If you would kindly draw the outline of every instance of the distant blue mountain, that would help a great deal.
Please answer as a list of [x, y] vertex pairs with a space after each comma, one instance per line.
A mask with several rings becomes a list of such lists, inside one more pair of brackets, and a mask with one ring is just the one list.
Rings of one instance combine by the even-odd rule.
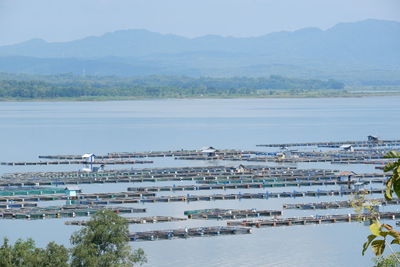
[[348, 73], [364, 71], [374, 73], [371, 78], [384, 79], [397, 75], [400, 70], [400, 23], [391, 21], [366, 20], [359, 22], [339, 24], [325, 31], [315, 28], [307, 28], [291, 32], [277, 32], [258, 37], [247, 38], [225, 37], [210, 35], [197, 38], [189, 38], [173, 35], [165, 35], [144, 30], [125, 30], [108, 33], [98, 37], [89, 37], [79, 40], [67, 42], [51, 43], [36, 39], [14, 45], [0, 47], [0, 71], [9, 72], [21, 72], [41, 74], [49, 74], [65, 72], [80, 73], [84, 71], [91, 74], [108, 75], [180, 74], [191, 75], [252, 75], [277, 74], [291, 74], [295, 76], [309, 76], [321, 78], [333, 76], [346, 80]]

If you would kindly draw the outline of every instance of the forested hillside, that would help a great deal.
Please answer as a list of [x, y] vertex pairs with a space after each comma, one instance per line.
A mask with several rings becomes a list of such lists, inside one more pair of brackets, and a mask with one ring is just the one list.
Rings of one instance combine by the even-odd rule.
[[276, 74], [288, 77], [294, 77], [306, 79], [334, 79], [346, 82], [346, 84], [399, 84], [400, 68], [400, 22], [373, 20], [366, 20], [352, 23], [340, 23], [328, 29], [306, 28], [291, 32], [287, 31], [271, 33], [266, 35], [249, 38], [227, 37], [210, 35], [196, 38], [190, 38], [174, 35], [168, 35], [137, 29], [110, 32], [100, 36], [93, 36], [69, 42], [48, 42], [36, 39], [13, 45], [0, 47], [0, 72], [24, 73], [44, 75], [68, 73], [103, 76], [112, 75], [129, 77], [152, 75], [232, 77], [236, 76], [263, 77]]

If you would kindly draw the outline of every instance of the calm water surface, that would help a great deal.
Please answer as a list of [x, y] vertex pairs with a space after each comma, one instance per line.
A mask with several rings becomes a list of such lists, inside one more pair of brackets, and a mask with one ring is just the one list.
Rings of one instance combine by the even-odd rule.
[[[397, 121], [400, 114], [399, 97], [374, 97], [370, 98], [287, 99], [181, 100], [101, 102], [0, 103], [0, 161], [37, 160], [37, 156], [43, 154], [72, 154], [181, 149], [196, 149], [206, 146], [213, 146], [217, 148], [258, 149], [255, 144], [268, 143], [347, 140], [364, 140], [370, 133], [385, 138], [398, 138], [400, 127]], [[371, 266], [371, 253], [361, 257], [361, 246], [369, 231], [360, 223], [256, 229], [252, 235], [226, 236], [214, 238], [195, 238], [184, 240], [132, 243], [136, 247], [143, 247], [150, 260], [148, 266], [365, 266]], [[41, 247], [52, 240], [69, 245], [69, 235], [79, 228], [64, 225], [64, 219], [54, 220], [40, 221], [0, 221], [0, 237], [7, 236], [12, 239], [33, 237]], [[183, 210], [215, 207], [222, 208], [239, 208], [280, 209], [283, 203], [327, 201], [333, 198], [310, 198], [172, 203], [137, 205], [148, 208], [148, 215], [183, 216]], [[186, 222], [130, 226], [132, 231], [213, 225], [224, 225], [224, 222], [191, 220]], [[144, 186], [145, 184], [112, 184], [108, 185], [81, 185], [85, 192], [125, 191], [127, 186]], [[159, 160], [153, 165], [134, 166], [141, 167], [225, 164], [221, 162], [192, 162], [167, 160]], [[370, 172], [374, 171], [371, 166], [345, 166], [325, 164], [302, 164], [297, 167], [308, 168], [320, 167]], [[8, 167], [0, 166], [0, 173], [34, 170], [64, 170], [68, 167]], [[324, 211], [285, 211], [284, 216], [300, 216], [335, 213], [348, 213], [352, 210]], [[291, 191], [311, 190], [310, 187], [275, 189]], [[231, 189], [227, 193], [240, 192]], [[263, 192], [261, 188], [253, 192]], [[344, 196], [336, 199], [345, 200]], [[57, 202], [49, 204], [64, 204]]]

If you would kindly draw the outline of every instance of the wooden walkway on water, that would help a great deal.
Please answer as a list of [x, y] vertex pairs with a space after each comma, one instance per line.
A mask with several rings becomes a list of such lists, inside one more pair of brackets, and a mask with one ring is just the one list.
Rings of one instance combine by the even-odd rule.
[[[107, 159], [146, 158], [155, 157], [159, 158], [168, 157], [175, 157], [196, 156], [205, 154], [202, 150], [177, 150], [175, 151], [160, 151], [138, 152], [117, 152], [109, 153], [105, 155], [96, 155], [95, 158], [104, 160]], [[216, 149], [215, 153], [222, 156], [248, 155], [258, 153], [255, 151], [249, 151], [229, 149]], [[42, 159], [59, 160], [78, 160], [82, 159], [82, 155], [41, 155], [38, 157]]]
[[[298, 209], [302, 210], [323, 209], [333, 209], [348, 208], [352, 208], [352, 201], [333, 201], [331, 202], [326, 202], [308, 203], [286, 204], [282, 205], [284, 209]], [[398, 199], [386, 200], [382, 198], [378, 198], [380, 199], [366, 199], [365, 201], [379, 205], [384, 205], [382, 206], [391, 205], [398, 205], [400, 204], [400, 200]]]
[[37, 203], [31, 202], [8, 202], [4, 203], [0, 203], [0, 209], [7, 209], [22, 208], [37, 207]]
[[[120, 198], [124, 199], [133, 198], [133, 199], [147, 197], [154, 197], [156, 193], [146, 192], [117, 192], [115, 193], [94, 193], [78, 194], [77, 199], [80, 200], [98, 200], [111, 199], [110, 201], [107, 201], [107, 204], [113, 204], [112, 199], [117, 199]], [[5, 202], [13, 202], [17, 201], [22, 202], [34, 202], [45, 201], [66, 200], [70, 199], [64, 194], [49, 194], [47, 195], [40, 195], [18, 196], [6, 196], [0, 197], [0, 203]], [[135, 203], [134, 201], [130, 203]]]
[[[192, 195], [188, 194], [185, 196], [163, 196], [143, 198], [144, 199], [138, 199], [139, 203], [172, 202], [180, 202], [203, 201], [226, 200], [258, 199], [281, 198], [311, 197], [334, 196], [352, 195], [360, 192], [357, 190], [320, 190], [300, 192], [294, 190], [290, 192], [276, 192], [254, 193], [221, 194], [205, 195]], [[382, 194], [384, 191], [384, 189], [369, 189], [364, 191], [365, 193], [370, 194]]]
[[[161, 196], [138, 198], [129, 198], [130, 203], [148, 203], [171, 202], [181, 202], [204, 201], [229, 200], [256, 199], [283, 198], [310, 197], [335, 196], [339, 196], [357, 194], [360, 192], [357, 190], [320, 190], [300, 192], [294, 190], [290, 192], [275, 192], [253, 193], [220, 194], [206, 195], [192, 195], [190, 194], [178, 196]], [[381, 194], [384, 192], [384, 188], [374, 189], [373, 188], [362, 191], [367, 194]], [[117, 199], [122, 201], [124, 199]]]
[[197, 210], [185, 211], [185, 215], [187, 215], [189, 219], [203, 219], [207, 220], [214, 219], [218, 220], [237, 219], [255, 217], [259, 217], [278, 216], [282, 215], [282, 212], [278, 210], [257, 210], [253, 209], [247, 210], [223, 209], [206, 209], [204, 210]]
[[259, 144], [255, 146], [262, 147], [280, 147], [278, 148], [287, 147], [306, 147], [310, 146], [321, 147], [330, 147], [337, 148], [343, 145], [351, 145], [357, 147], [370, 147], [393, 146], [399, 146], [400, 144], [400, 139], [395, 139], [391, 140], [387, 140], [369, 141], [347, 141], [325, 142], [314, 142], [292, 143], [270, 144]]
[[[152, 217], [124, 217], [124, 219], [126, 219], [129, 224], [149, 224], [156, 223], [173, 222], [184, 221], [188, 219], [184, 218], [180, 218], [168, 216], [154, 216]], [[74, 220], [76, 221], [66, 221], [65, 224], [67, 225], [86, 226], [88, 221], [80, 221]]]
[[[316, 216], [302, 217], [280, 218], [257, 220], [247, 221], [249, 220], [241, 221], [228, 221], [227, 224], [229, 226], [234, 226], [257, 227], [267, 227], [290, 226], [300, 225], [321, 224], [327, 224], [331, 223], [344, 222], [365, 221], [376, 217], [372, 215], [364, 213], [365, 214], [348, 214], [332, 215]], [[379, 219], [389, 219], [394, 220], [400, 216], [400, 212], [383, 212], [378, 214]]]
[[[75, 171], [53, 172], [32, 172], [14, 173], [3, 175], [4, 177], [12, 176], [21, 178], [33, 176], [37, 178], [46, 178], [50, 177], [55, 178], [71, 178], [94, 177], [105, 177], [124, 176], [128, 175], [133, 176], [157, 176], [164, 175], [162, 176], [171, 175], [195, 175], [201, 173], [209, 174], [226, 173], [231, 173], [236, 171], [236, 168], [231, 166], [207, 166], [203, 167], [186, 167], [164, 168], [127, 169], [105, 170], [97, 172], [83, 172]], [[293, 167], [276, 167], [260, 166], [246, 165], [246, 173], [251, 173], [255, 171], [282, 171], [297, 170]]]
[[[174, 158], [181, 160], [195, 160], [210, 161], [217, 160], [232, 161], [255, 162], [293, 163], [304, 163], [327, 162], [334, 164], [385, 164], [392, 161], [391, 159], [385, 159], [384, 154], [390, 149], [376, 151], [376, 150], [371, 149], [369, 150], [348, 152], [342, 150], [319, 152], [306, 152], [288, 151], [271, 153], [256, 153], [251, 155], [224, 156], [220, 155], [210, 156], [204, 155], [180, 157]], [[285, 156], [285, 158], [281, 158], [282, 152]]]
[[57, 178], [63, 179], [72, 178], [90, 178], [113, 177], [124, 176], [149, 178], [168, 177], [174, 177], [178, 176], [183, 177], [188, 176], [211, 175], [225, 175], [237, 173], [244, 174], [250, 174], [262, 172], [270, 173], [293, 172], [299, 173], [300, 172], [310, 174], [314, 173], [323, 174], [331, 174], [339, 171], [337, 170], [327, 170], [317, 169], [303, 170], [292, 167], [274, 167], [262, 166], [246, 165], [243, 170], [236, 167], [230, 166], [217, 166], [195, 167], [158, 168], [110, 170], [105, 170], [98, 172], [81, 172], [77, 171], [57, 172], [32, 172], [12, 173], [3, 175], [2, 178], [12, 178], [16, 179], [29, 178], [33, 177], [37, 179], [50, 178], [54, 179]]
[[27, 195], [32, 195], [37, 194], [35, 195], [52, 194], [58, 194], [65, 193], [65, 188], [47, 187], [34, 186], [26, 187], [16, 186], [18, 187], [14, 187], [10, 186], [12, 187], [0, 187], [0, 197], [3, 196]]
[[253, 231], [249, 228], [241, 227], [213, 226], [215, 227], [206, 227], [188, 228], [168, 230], [149, 231], [143, 232], [136, 232], [130, 234], [130, 241], [145, 241], [168, 240], [180, 238], [185, 239], [191, 237], [199, 237], [229, 235], [245, 234], [249, 234]]
[[84, 160], [64, 160], [62, 161], [42, 161], [20, 162], [0, 162], [0, 165], [13, 166], [26, 166], [43, 165], [41, 166], [48, 165], [116, 165], [137, 164], [151, 164], [155, 162], [148, 160], [96, 160], [92, 162]]
[[0, 218], [5, 219], [38, 219], [57, 218], [70, 217], [85, 216], [89, 216], [95, 213], [100, 210], [106, 209], [111, 210], [117, 213], [133, 213], [146, 212], [146, 209], [141, 209], [126, 207], [111, 207], [99, 206], [77, 205], [67, 205], [65, 206], [39, 207], [26, 208], [22, 208], [0, 209]]
[[[290, 182], [259, 182], [261, 180], [256, 180], [257, 182], [252, 182], [253, 180], [247, 182], [247, 180], [241, 180], [235, 181], [229, 180], [231, 181], [211, 182], [206, 184], [196, 185], [161, 186], [145, 187], [128, 187], [127, 191], [144, 192], [165, 192], [188, 191], [220, 190], [239, 189], [252, 189], [284, 187], [326, 186], [344, 185], [348, 185], [350, 183], [343, 181], [326, 180], [320, 181], [302, 181], [298, 182], [294, 181]], [[385, 179], [372, 179], [370, 180], [356, 181], [364, 185], [375, 183], [373, 184], [385, 184]], [[356, 182], [351, 180], [350, 184], [354, 184]]]
[[[211, 181], [225, 181], [228, 183], [234, 183], [228, 181], [237, 181], [242, 180], [245, 184], [247, 179], [249, 183], [257, 178], [259, 182], [267, 182], [300, 181], [305, 180], [309, 181], [316, 180], [334, 180], [340, 178], [339, 172], [314, 169], [312, 170], [286, 169], [270, 170], [264, 169], [239, 172], [231, 171], [200, 172], [178, 173], [157, 173], [159, 172], [151, 173], [129, 173], [125, 171], [118, 172], [89, 174], [76, 172], [62, 173], [16, 173], [3, 175], [0, 179], [0, 186], [6, 187], [9, 186], [50, 186], [70, 184], [117, 183], [135, 183], [148, 182], [171, 181], [199, 181], [202, 183], [214, 183]], [[387, 178], [390, 174], [376, 173], [361, 174], [353, 175], [353, 179], [370, 178]]]
[[[365, 148], [349, 151], [342, 150], [326, 151], [289, 151], [277, 152], [247, 151], [228, 149], [218, 150], [212, 149], [213, 152], [209, 153], [202, 150], [191, 150], [144, 152], [132, 152], [110, 153], [103, 155], [93, 155], [94, 159], [90, 160], [83, 155], [42, 155], [38, 157], [41, 159], [48, 159], [48, 161], [16, 162], [1, 162], [0, 165], [18, 166], [39, 165], [56, 165], [85, 164], [112, 165], [153, 163], [153, 161], [147, 160], [133, 160], [133, 158], [168, 157], [172, 157], [182, 160], [214, 160], [237, 161], [264, 162], [296, 163], [301, 162], [330, 162], [336, 164], [383, 164], [388, 162], [389, 160], [383, 158], [384, 153], [387, 152], [387, 147], [400, 146], [400, 140], [376, 140], [374, 141], [357, 141], [323, 142], [297, 143], [257, 145], [267, 147], [280, 147], [280, 148], [309, 146], [338, 148], [343, 145], [348, 145]], [[276, 157], [283, 152], [286, 157], [284, 158]]]
[[[333, 185], [344, 185], [350, 183], [346, 181], [338, 181], [338, 177], [326, 177], [310, 178], [306, 178], [286, 179], [238, 179], [214, 180], [196, 181], [196, 183], [201, 184], [213, 185], [216, 184], [226, 185], [233, 184], [261, 184], [260, 187], [290, 187], [294, 186], [296, 187], [305, 186], [309, 186], [326, 185], [324, 186]], [[381, 184], [386, 182], [386, 178], [373, 178], [355, 179], [351, 179], [350, 184], [358, 183], [367, 184]]]
[[[5, 187], [10, 186], [62, 186], [70, 184], [93, 184], [116, 183], [133, 183], [156, 182], [165, 182], [170, 181], [174, 182], [189, 181], [198, 181], [202, 183], [211, 183], [214, 181], [219, 181], [229, 183], [229, 181], [238, 181], [249, 182], [257, 180], [259, 182], [265, 182], [296, 181], [305, 180], [309, 181], [316, 180], [318, 181], [323, 180], [330, 180], [337, 179], [339, 176], [317, 176], [313, 177], [309, 176], [288, 176], [282, 179], [278, 176], [274, 177], [269, 175], [265, 176], [259, 175], [250, 176], [242, 175], [231, 175], [227, 176], [186, 176], [147, 178], [127, 177], [107, 178], [86, 178], [64, 179], [48, 179], [38, 180], [33, 178], [17, 179], [8, 178], [6, 179], [0, 179], [0, 185]], [[381, 175], [376, 177], [382, 177]]]
[[380, 159], [372, 160], [368, 157], [361, 157], [344, 159], [330, 158], [321, 157], [321, 158], [316, 157], [304, 158], [290, 157], [286, 158], [266, 157], [255, 157], [247, 159], [247, 161], [256, 162], [263, 162], [286, 163], [308, 163], [327, 162], [333, 164], [362, 164], [383, 165], [393, 161], [393, 159]]
[[[221, 194], [203, 195], [193, 195], [189, 194], [177, 196], [148, 196], [144, 195], [152, 193], [145, 193], [140, 197], [134, 197], [127, 192], [117, 193], [110, 193], [90, 194], [77, 197], [77, 202], [84, 204], [112, 204], [135, 203], [146, 203], [169, 202], [180, 202], [203, 201], [226, 200], [257, 199], [282, 198], [311, 197], [334, 196], [338, 196], [358, 194], [361, 191], [352, 189], [326, 190], [317, 189], [312, 191], [300, 191], [276, 192], [248, 193]], [[1, 197], [0, 202], [9, 202], [13, 201], [20, 202], [35, 202], [42, 201], [67, 200], [66, 196], [58, 195], [42, 195], [38, 196], [17, 196]], [[370, 188], [368, 189], [363, 189], [362, 193], [369, 194], [382, 194], [385, 190], [382, 188]], [[139, 194], [141, 193], [134, 192], [131, 194]]]

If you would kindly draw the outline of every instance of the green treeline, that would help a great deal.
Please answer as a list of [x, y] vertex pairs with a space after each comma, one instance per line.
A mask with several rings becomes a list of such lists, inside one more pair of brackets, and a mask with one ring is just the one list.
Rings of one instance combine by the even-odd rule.
[[87, 223], [87, 225], [73, 234], [70, 240], [73, 247], [69, 249], [52, 241], [44, 248], [37, 248], [32, 238], [26, 241], [18, 240], [12, 245], [6, 237], [1, 245], [0, 243], [0, 267], [130, 267], [140, 265], [147, 262], [147, 258], [142, 249], [137, 249], [133, 250], [129, 244], [129, 234], [128, 223], [126, 219], [109, 210], [103, 210], [97, 212]]
[[303, 79], [287, 78], [275, 75], [268, 77], [253, 78], [247, 77], [216, 78], [204, 77], [197, 78], [187, 77], [165, 76], [150, 76], [129, 78], [108, 76], [98, 76], [82, 77], [70, 75], [36, 76], [12, 75], [0, 74], [0, 98], [35, 99], [73, 97], [73, 98], [86, 97], [135, 97], [152, 98], [175, 97], [218, 96], [253, 96], [265, 94], [267, 91], [276, 90], [309, 90], [344, 89], [344, 84], [334, 80], [329, 80], [325, 81], [312, 79]]

